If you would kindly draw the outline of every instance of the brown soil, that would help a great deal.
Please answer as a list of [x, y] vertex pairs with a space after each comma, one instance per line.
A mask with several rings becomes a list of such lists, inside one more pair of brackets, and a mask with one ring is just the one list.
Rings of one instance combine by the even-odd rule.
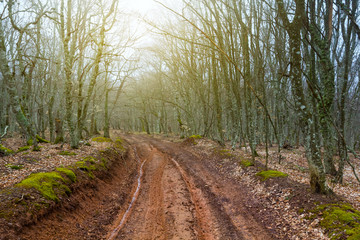
[[[278, 213], [270, 210], [263, 212], [265, 199], [256, 199], [248, 186], [240, 182], [222, 169], [229, 167], [224, 164], [220, 170], [217, 166], [219, 159], [211, 160], [206, 158], [202, 154], [183, 144], [169, 142], [140, 135], [127, 135], [122, 137], [130, 143], [127, 161], [118, 162], [106, 175], [84, 187], [80, 188], [57, 209], [34, 224], [23, 229], [13, 239], [145, 239], [237, 239], [289, 239], [285, 226], [275, 225], [274, 218], [281, 218]], [[140, 190], [131, 208], [129, 207], [137, 188], [140, 163], [144, 164]], [[284, 187], [289, 187], [287, 182]]]
[[272, 239], [271, 233], [267, 232], [263, 226], [258, 224], [249, 211], [243, 207], [242, 190], [236, 183], [226, 180], [215, 171], [204, 167], [199, 158], [175, 144], [138, 136], [132, 136], [127, 139], [134, 144], [140, 152], [139, 156], [142, 161], [146, 161], [141, 191], [131, 215], [115, 239], [245, 239]]

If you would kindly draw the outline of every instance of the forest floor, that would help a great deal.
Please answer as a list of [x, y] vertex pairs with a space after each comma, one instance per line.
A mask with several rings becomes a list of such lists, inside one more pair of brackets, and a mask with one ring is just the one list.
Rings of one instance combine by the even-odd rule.
[[[287, 178], [273, 178], [263, 181], [255, 174], [264, 169], [265, 153], [262, 147], [258, 148], [259, 156], [254, 166], [244, 167], [243, 163], [250, 157], [244, 148], [233, 151], [228, 147], [223, 148], [213, 141], [205, 139], [188, 139], [184, 141], [177, 138], [165, 137], [161, 135], [149, 136], [138, 134], [120, 134], [127, 142], [128, 153], [125, 162], [116, 164], [107, 172], [80, 188], [75, 188], [71, 196], [63, 200], [59, 205], [36, 221], [3, 238], [0, 230], [0, 239], [227, 239], [328, 239], [326, 231], [319, 226], [320, 217], [308, 218], [308, 210], [317, 205], [342, 201], [349, 202], [359, 210], [360, 188], [348, 167], [345, 172], [345, 184], [341, 185], [329, 182], [336, 195], [328, 197], [311, 193], [308, 182], [308, 171], [303, 149], [282, 149], [282, 164], [278, 164], [278, 157], [275, 147], [270, 148], [269, 168], [289, 174]], [[32, 172], [52, 171], [56, 167], [69, 165], [90, 154], [107, 148], [109, 144], [92, 142], [90, 146], [83, 146], [77, 150], [69, 150], [67, 146], [44, 144], [40, 152], [27, 151], [0, 158], [0, 191], [14, 185]], [[15, 150], [22, 145], [14, 139], [8, 139], [2, 144]], [[59, 155], [63, 151], [73, 152], [78, 155]], [[15, 170], [10, 166], [22, 166]], [[120, 136], [119, 132], [112, 135]]]

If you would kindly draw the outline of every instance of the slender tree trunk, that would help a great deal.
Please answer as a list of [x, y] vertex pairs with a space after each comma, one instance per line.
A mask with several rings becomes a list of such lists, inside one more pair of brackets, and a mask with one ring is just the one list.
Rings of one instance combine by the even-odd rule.
[[318, 193], [326, 194], [331, 192], [326, 183], [325, 173], [321, 159], [320, 147], [318, 141], [317, 142], [319, 132], [316, 125], [314, 125], [312, 114], [316, 114], [316, 112], [311, 113], [308, 105], [307, 105], [302, 83], [302, 74], [301, 63], [302, 59], [301, 52], [301, 29], [303, 28], [303, 24], [305, 11], [305, 3], [301, 0], [295, 0], [296, 6], [295, 15], [292, 22], [290, 23], [285, 10], [283, 0], [277, 0], [278, 9], [279, 15], [282, 20], [286, 30], [288, 32], [290, 44], [289, 45], [292, 64], [291, 65], [291, 75], [290, 77], [292, 86], [292, 90], [295, 100], [295, 106], [299, 115], [300, 123], [299, 123], [305, 136], [307, 158], [310, 171], [310, 183], [312, 191]]
[[[338, 137], [339, 161], [339, 165], [338, 172], [336, 178], [338, 182], [342, 183], [343, 179], [343, 173], [346, 161], [348, 157], [347, 152], [347, 145], [345, 141], [345, 126], [346, 120], [345, 109], [347, 97], [348, 90], [349, 74], [351, 64], [351, 60], [352, 54], [350, 50], [351, 46], [351, 39], [353, 28], [353, 22], [350, 22], [349, 25], [345, 26], [345, 20], [342, 20], [341, 29], [342, 27], [343, 37], [345, 42], [344, 61], [344, 73], [342, 77], [340, 93], [339, 112], [338, 123], [339, 121], [339, 129], [341, 136]], [[357, 4], [355, 0], [352, 7], [353, 8], [351, 13], [354, 17], [355, 15]], [[350, 9], [350, 5], [348, 2], [347, 8]]]
[[37, 142], [36, 135], [35, 131], [27, 118], [21, 108], [20, 99], [17, 93], [15, 79], [14, 74], [11, 73], [8, 63], [6, 54], [6, 50], [4, 32], [2, 24], [2, 20], [0, 20], [0, 69], [4, 80], [7, 84], [7, 91], [9, 95], [10, 99], [11, 108], [15, 115], [17, 121], [19, 125], [27, 135], [29, 139], [33, 138], [34, 147], [36, 150], [37, 146]]

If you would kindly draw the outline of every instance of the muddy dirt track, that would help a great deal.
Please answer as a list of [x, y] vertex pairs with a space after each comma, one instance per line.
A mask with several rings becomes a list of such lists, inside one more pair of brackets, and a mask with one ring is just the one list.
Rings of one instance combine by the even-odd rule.
[[[200, 156], [179, 144], [160, 140], [144, 136], [127, 135], [123, 137], [130, 143], [128, 158], [132, 161], [118, 166], [101, 184], [94, 185], [91, 191], [76, 193], [70, 203], [40, 221], [36, 225], [28, 227], [20, 234], [19, 239], [125, 239], [131, 240], [162, 239], [267, 239], [276, 239], [266, 229], [255, 216], [251, 209], [246, 208], [247, 195], [246, 190], [236, 182], [221, 174]], [[140, 178], [140, 168], [142, 173]]]

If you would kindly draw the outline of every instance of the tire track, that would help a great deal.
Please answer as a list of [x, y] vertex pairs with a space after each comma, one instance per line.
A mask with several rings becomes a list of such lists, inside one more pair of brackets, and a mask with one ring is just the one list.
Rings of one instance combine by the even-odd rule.
[[126, 223], [118, 233], [115, 239], [134, 240], [161, 239], [159, 240], [180, 239], [221, 240], [225, 239], [234, 240], [249, 239], [253, 240], [272, 239], [265, 229], [253, 219], [250, 212], [243, 207], [244, 197], [238, 194], [242, 194], [241, 187], [226, 179], [208, 166], [197, 156], [179, 147], [179, 145], [141, 136], [133, 136], [129, 139], [138, 150], [140, 162], [145, 162], [142, 188], [132, 212]]

